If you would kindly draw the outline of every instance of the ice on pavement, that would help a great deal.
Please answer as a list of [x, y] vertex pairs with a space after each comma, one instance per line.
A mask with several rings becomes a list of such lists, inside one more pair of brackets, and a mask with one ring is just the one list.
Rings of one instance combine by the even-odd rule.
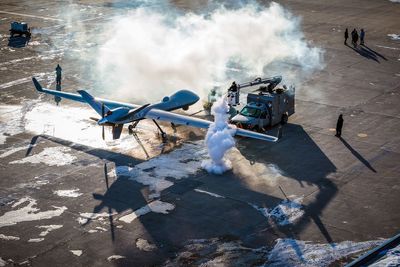
[[280, 204], [275, 207], [270, 209], [261, 207], [250, 203], [251, 206], [261, 212], [263, 216], [273, 220], [276, 223], [282, 226], [294, 223], [296, 221], [304, 215], [304, 210], [302, 204], [301, 205], [303, 198], [301, 197], [292, 201], [284, 199]]
[[36, 207], [37, 201], [30, 197], [24, 197], [12, 205], [12, 208], [16, 208], [25, 203], [28, 203], [23, 207], [6, 212], [0, 217], [0, 228], [6, 226], [14, 225], [20, 222], [41, 220], [50, 219], [54, 217], [59, 216], [68, 208], [64, 206], [60, 207], [53, 206], [53, 209], [45, 211], [40, 211], [40, 209]]
[[30, 163], [34, 164], [43, 163], [50, 166], [60, 166], [69, 165], [74, 162], [78, 158], [66, 152], [71, 152], [71, 148], [67, 147], [46, 147], [40, 153], [36, 154], [17, 160], [10, 162], [10, 164], [17, 164]]

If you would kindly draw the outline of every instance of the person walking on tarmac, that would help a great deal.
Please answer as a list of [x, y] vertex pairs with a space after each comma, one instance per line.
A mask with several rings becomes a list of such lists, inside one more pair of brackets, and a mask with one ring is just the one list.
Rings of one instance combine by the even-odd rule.
[[364, 45], [365, 32], [364, 29], [361, 29], [360, 32], [360, 45]]
[[344, 33], [344, 36], [345, 40], [344, 41], [344, 45], [347, 45], [347, 40], [349, 37], [348, 29], [347, 27]]
[[354, 47], [357, 47], [357, 44], [359, 36], [357, 30], [355, 29], [353, 29], [352, 34], [352, 42]]
[[336, 134], [335, 136], [340, 138], [341, 136], [344, 119], [343, 121], [343, 116], [344, 115], [340, 114], [337, 121], [336, 130]]
[[62, 68], [61, 68], [59, 64], [58, 64], [55, 70], [56, 70], [56, 83], [59, 87], [61, 84]]

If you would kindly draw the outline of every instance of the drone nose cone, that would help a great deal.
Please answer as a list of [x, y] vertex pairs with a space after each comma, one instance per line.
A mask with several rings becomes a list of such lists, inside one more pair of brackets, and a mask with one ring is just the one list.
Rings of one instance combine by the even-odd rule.
[[185, 93], [185, 97], [189, 100], [190, 100], [191, 103], [196, 103], [200, 99], [198, 95], [191, 91], [187, 90], [185, 90], [184, 93]]

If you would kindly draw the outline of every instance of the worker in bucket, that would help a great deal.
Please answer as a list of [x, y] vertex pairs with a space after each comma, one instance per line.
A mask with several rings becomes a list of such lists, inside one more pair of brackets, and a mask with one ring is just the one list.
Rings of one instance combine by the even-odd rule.
[[235, 106], [235, 105], [239, 104], [239, 94], [238, 87], [235, 81], [233, 81], [233, 82], [229, 89], [228, 90], [228, 99], [229, 105]]
[[62, 69], [59, 64], [58, 64], [55, 70], [56, 70], [56, 83], [59, 87], [61, 85], [61, 81]]

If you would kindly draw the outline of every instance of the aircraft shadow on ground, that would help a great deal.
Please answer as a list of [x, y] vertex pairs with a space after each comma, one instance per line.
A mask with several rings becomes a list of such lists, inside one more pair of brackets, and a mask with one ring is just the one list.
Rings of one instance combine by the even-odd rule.
[[[111, 243], [114, 247], [117, 254], [127, 256], [126, 260], [120, 262], [124, 266], [127, 262], [146, 265], [151, 264], [161, 264], [168, 258], [173, 257], [185, 241], [192, 239], [211, 238], [220, 237], [244, 240], [251, 244], [253, 240], [248, 236], [253, 231], [268, 228], [267, 233], [261, 237], [271, 242], [279, 237], [286, 237], [296, 239], [296, 234], [302, 231], [309, 223], [314, 222], [328, 242], [334, 241], [319, 217], [321, 213], [337, 192], [336, 186], [325, 177], [331, 173], [337, 171], [335, 167], [300, 125], [287, 124], [284, 128], [283, 138], [280, 142], [273, 144], [258, 143], [257, 141], [245, 139], [239, 141], [238, 145], [241, 152], [247, 159], [262, 163], [274, 163], [284, 172], [285, 176], [295, 179], [301, 184], [305, 183], [318, 186], [319, 190], [314, 201], [305, 207], [305, 215], [291, 227], [272, 226], [258, 211], [252, 209], [243, 201], [234, 200], [227, 203], [216, 200], [212, 197], [192, 191], [203, 183], [201, 178], [210, 176], [203, 171], [192, 177], [179, 180], [171, 179], [175, 184], [163, 191], [161, 197], [162, 201], [174, 203], [176, 207], [169, 216], [165, 216], [151, 212], [136, 219], [144, 228], [150, 239], [158, 248], [155, 252], [147, 253], [156, 259], [150, 259], [136, 253], [134, 248], [124, 246], [127, 237], [122, 232], [115, 229], [115, 219], [112, 215], [113, 212], [123, 213], [132, 212], [146, 205], [147, 201], [142, 193], [144, 186], [123, 176], [112, 178], [108, 176], [109, 171], [109, 165], [106, 161], [104, 165], [104, 177], [98, 177], [105, 180], [105, 192], [101, 194], [94, 193], [92, 197], [100, 202], [93, 209], [92, 213], [109, 212]], [[144, 161], [132, 157], [106, 150], [93, 148], [43, 134], [32, 138], [32, 146], [40, 137], [111, 162], [118, 166], [135, 165]], [[276, 205], [284, 199], [260, 193], [246, 187], [238, 180], [232, 180], [232, 176], [215, 177], [221, 183], [232, 188], [240, 195], [256, 199], [261, 199], [265, 203]], [[194, 206], [189, 209], [179, 206], [179, 202], [175, 203], [177, 199], [183, 198], [186, 193], [190, 194], [190, 201]], [[263, 158], [255, 158], [253, 145], [260, 149], [266, 149]], [[301, 252], [295, 241], [292, 246], [301, 258]], [[258, 220], [260, 225], [253, 225], [253, 220]], [[140, 141], [140, 137], [136, 135], [136, 140]], [[222, 220], [220, 212], [224, 215]], [[31, 154], [28, 149], [27, 155]]]
[[[95, 206], [92, 212], [95, 213], [101, 212], [104, 208], [109, 213], [110, 227], [112, 241], [115, 241], [115, 232], [112, 215], [113, 211], [120, 213], [130, 209], [135, 210], [147, 204], [140, 190], [135, 190], [142, 187], [142, 185], [122, 177], [115, 178], [115, 182], [111, 183], [111, 178], [108, 177], [109, 169], [108, 164], [114, 163], [115, 167], [122, 166], [133, 166], [142, 162], [143, 160], [127, 155], [103, 149], [99, 149], [51, 136], [42, 134], [35, 136], [31, 139], [30, 145], [25, 156], [29, 156], [38, 140], [42, 138], [53, 142], [96, 157], [100, 159], [105, 160], [104, 165], [104, 177], [99, 177], [100, 179], [104, 179], [106, 186], [104, 195], [93, 193], [93, 198], [102, 202], [99, 205]], [[91, 220], [84, 224], [85, 225], [89, 224]], [[140, 139], [135, 139], [141, 143]], [[135, 199], [134, 203], [131, 199]]]
[[[326, 241], [330, 243], [334, 241], [326, 228], [320, 218], [321, 213], [336, 194], [338, 189], [334, 183], [327, 179], [328, 175], [336, 172], [336, 168], [301, 125], [288, 124], [283, 127], [283, 137], [278, 143], [269, 145], [265, 149], [265, 153], [263, 158], [256, 157], [249, 148], [253, 145], [248, 143], [248, 140], [244, 140], [243, 145], [240, 151], [248, 160], [266, 164], [273, 164], [279, 167], [283, 172], [284, 176], [297, 180], [301, 187], [308, 185], [312, 185], [317, 186], [319, 191], [315, 196], [315, 200], [305, 206], [305, 216], [295, 223], [294, 227], [296, 232], [301, 232], [311, 221], [315, 223], [324, 237]], [[284, 227], [279, 230], [287, 234], [288, 237], [293, 238], [297, 235], [289, 229]], [[258, 146], [256, 142], [253, 146]]]

